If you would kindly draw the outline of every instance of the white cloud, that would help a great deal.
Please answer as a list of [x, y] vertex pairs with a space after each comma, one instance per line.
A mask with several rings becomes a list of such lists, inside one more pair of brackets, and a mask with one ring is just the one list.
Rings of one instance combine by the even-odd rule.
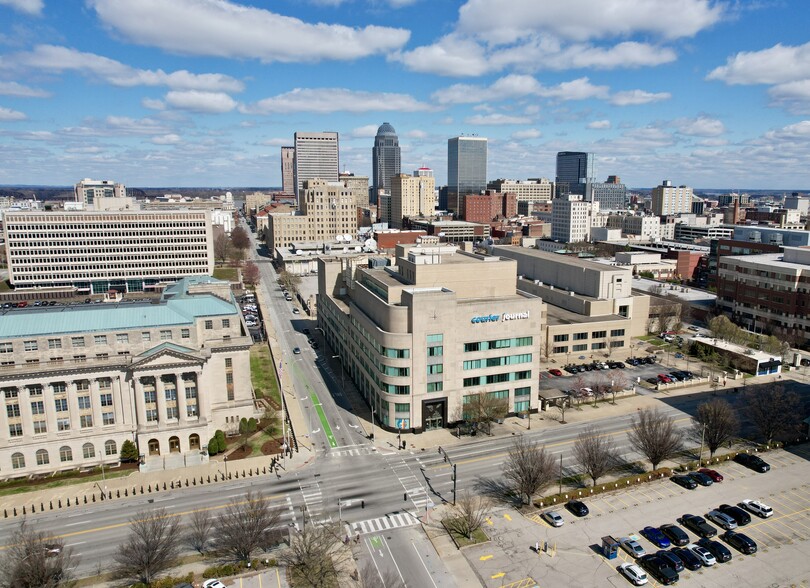
[[709, 147], [719, 147], [724, 146], [728, 144], [728, 140], [720, 138], [707, 138], [696, 142], [697, 146], [698, 145]]
[[375, 137], [378, 129], [378, 125], [372, 124], [367, 125], [353, 129], [350, 133], [352, 137], [358, 138], [362, 138]]
[[102, 22], [134, 42], [181, 54], [236, 58], [254, 58], [266, 62], [303, 62], [325, 60], [351, 60], [399, 49], [409, 40], [410, 32], [404, 29], [376, 26], [357, 28], [342, 25], [321, 23], [311, 24], [296, 18], [281, 15], [269, 11], [224, 0], [108, 0], [88, 0]]
[[724, 124], [720, 120], [704, 116], [700, 116], [693, 119], [688, 118], [678, 119], [672, 122], [676, 129], [682, 134], [690, 136], [709, 137], [715, 137], [724, 134], [726, 130]]
[[291, 138], [273, 138], [266, 140], [262, 141], [258, 144], [266, 146], [291, 146], [293, 142]]
[[45, 91], [23, 85], [16, 82], [4, 82], [0, 81], [0, 95], [5, 95], [19, 97], [40, 98], [49, 97], [51, 94]]
[[27, 118], [24, 113], [7, 108], [3, 107], [0, 107], [0, 121], [19, 121], [24, 120]]
[[489, 62], [483, 48], [474, 40], [451, 34], [442, 38], [436, 43], [415, 48], [410, 51], [393, 53], [389, 58], [393, 60], [402, 62], [408, 70], [424, 73], [455, 77], [476, 77], [494, 70], [494, 66]]
[[488, 87], [465, 84], [456, 84], [433, 93], [432, 99], [440, 104], [451, 104], [472, 103], [501, 100], [506, 100], [528, 96], [534, 96], [562, 101], [571, 100], [580, 100], [592, 98], [606, 98], [609, 91], [608, 86], [598, 86], [591, 84], [587, 77], [580, 78], [552, 86], [544, 86], [533, 77], [526, 75], [511, 74], [497, 80]]
[[529, 139], [536, 139], [542, 136], [542, 132], [534, 128], [518, 131], [511, 134], [511, 138], [516, 141], [519, 141]]
[[23, 13], [35, 16], [39, 16], [42, 12], [44, 5], [43, 0], [0, 0], [0, 5], [4, 5]]
[[810, 114], [810, 79], [782, 83], [772, 87], [768, 91], [769, 96], [772, 98], [771, 105], [784, 107], [791, 112], [797, 114]]
[[261, 100], [254, 104], [243, 107], [242, 112], [252, 114], [307, 112], [323, 113], [342, 112], [362, 113], [372, 111], [384, 111], [415, 112], [432, 110], [433, 106], [418, 101], [407, 94], [381, 93], [358, 91], [341, 88], [319, 88], [315, 89], [297, 88], [289, 92]]
[[423, 139], [427, 137], [428, 133], [424, 131], [417, 129], [409, 131], [404, 135], [410, 138], [419, 139]]
[[578, 40], [626, 36], [637, 33], [643, 33], [666, 39], [674, 39], [692, 36], [717, 22], [722, 17], [722, 4], [706, 0], [568, 0], [564, 2], [554, 2], [531, 0], [511, 0], [506, 10], [501, 0], [468, 0], [459, 10], [459, 30], [470, 34], [479, 35], [495, 43], [507, 43], [534, 33], [550, 33], [563, 38]]
[[612, 127], [610, 120], [597, 120], [590, 122], [587, 126], [587, 128], [597, 130], [606, 130]]
[[465, 119], [465, 123], [471, 125], [510, 125], [529, 124], [532, 122], [532, 118], [521, 116], [512, 116], [499, 113], [493, 113], [495, 114], [481, 115], [474, 115]]
[[726, 65], [718, 67], [708, 74], [707, 79], [723, 81], [728, 84], [776, 84], [810, 78], [810, 42], [799, 46], [787, 46], [779, 44], [764, 50], [748, 52], [741, 52], [728, 58]]
[[92, 53], [82, 52], [72, 48], [52, 45], [38, 45], [33, 51], [14, 54], [4, 58], [1, 63], [6, 67], [24, 67], [56, 72], [75, 71], [103, 80], [113, 85], [125, 87], [146, 86], [166, 86], [174, 90], [190, 90], [239, 92], [245, 88], [242, 82], [224, 74], [196, 74], [181, 70], [167, 73], [162, 70], [145, 70], [133, 68], [115, 60]]
[[165, 97], [165, 102], [169, 105], [178, 109], [204, 113], [222, 113], [229, 112], [234, 109], [237, 105], [236, 101], [227, 94], [220, 92], [184, 91], [169, 91]]
[[765, 134], [764, 138], [769, 141], [774, 140], [781, 140], [806, 142], [810, 137], [810, 120], [805, 120], [786, 126], [776, 131], [770, 131]]
[[157, 145], [172, 145], [177, 144], [181, 142], [181, 138], [179, 135], [172, 133], [169, 134], [152, 137], [151, 142]]
[[143, 98], [141, 101], [142, 106], [149, 109], [156, 110], [163, 110], [166, 108], [166, 104], [161, 100], [157, 99]]
[[611, 104], [618, 106], [639, 105], [671, 99], [671, 94], [667, 92], [653, 93], [642, 90], [637, 89], [633, 90], [616, 92], [610, 99]]

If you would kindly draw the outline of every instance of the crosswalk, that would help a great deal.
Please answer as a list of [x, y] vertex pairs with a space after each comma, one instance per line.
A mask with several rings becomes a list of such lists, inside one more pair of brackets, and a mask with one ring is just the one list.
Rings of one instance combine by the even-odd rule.
[[351, 536], [358, 534], [366, 534], [374, 532], [380, 532], [391, 529], [413, 526], [420, 523], [419, 519], [407, 512], [403, 512], [373, 519], [352, 523], [345, 524], [346, 535]]
[[331, 516], [324, 512], [324, 506], [323, 495], [317, 478], [312, 480], [306, 481], [299, 480], [299, 488], [305, 504], [305, 518], [307, 522], [320, 523], [327, 523], [332, 521]]
[[430, 497], [427, 490], [418, 477], [414, 475], [410, 467], [402, 458], [391, 462], [391, 469], [398, 479], [411, 503], [420, 511], [434, 506], [434, 502]]
[[327, 455], [331, 458], [337, 458], [341, 457], [354, 456], [367, 455], [372, 453], [371, 449], [367, 447], [356, 447], [358, 448], [343, 449], [333, 450], [329, 451]]

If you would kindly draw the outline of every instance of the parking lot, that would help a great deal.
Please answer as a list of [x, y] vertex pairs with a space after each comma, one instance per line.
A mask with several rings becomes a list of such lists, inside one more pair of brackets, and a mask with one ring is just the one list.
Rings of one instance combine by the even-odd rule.
[[[766, 520], [753, 515], [751, 523], [738, 529], [758, 543], [759, 552], [748, 557], [732, 549], [732, 561], [693, 571], [681, 571], [679, 584], [710, 587], [721, 586], [810, 586], [810, 560], [807, 556], [810, 536], [810, 446], [804, 445], [787, 451], [771, 452], [764, 456], [772, 468], [769, 473], [759, 474], [733, 462], [724, 462], [714, 466], [725, 478], [723, 482], [689, 491], [666, 479], [590, 498], [583, 492], [590, 514], [578, 519], [563, 508], [556, 508], [566, 521], [561, 528], [553, 528], [538, 516], [525, 517], [508, 508], [498, 508], [484, 527], [492, 541], [463, 550], [465, 555], [487, 586], [502, 586], [531, 579], [543, 588], [570, 585], [625, 587], [632, 585], [615, 570], [622, 563], [633, 559], [621, 549], [617, 558], [609, 561], [600, 554], [601, 537], [608, 535], [618, 538], [635, 535], [648, 554], [658, 550], [639, 533], [643, 527], [675, 522], [685, 512], [702, 516], [722, 503], [735, 504], [746, 498], [762, 500], [774, 509], [774, 515]], [[687, 530], [691, 541], [697, 541], [697, 536]], [[539, 555], [534, 549], [537, 542], [541, 547]], [[543, 552], [544, 543], [548, 543], [548, 553]], [[658, 585], [650, 576], [650, 585]]]

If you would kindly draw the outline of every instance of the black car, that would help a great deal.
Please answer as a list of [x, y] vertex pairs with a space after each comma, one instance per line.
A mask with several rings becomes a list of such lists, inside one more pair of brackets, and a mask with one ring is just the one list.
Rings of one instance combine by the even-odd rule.
[[741, 508], [736, 506], [726, 504], [722, 504], [716, 509], [734, 519], [738, 526], [738, 527], [748, 525], [751, 521], [750, 514]]
[[638, 561], [645, 570], [649, 573], [659, 582], [664, 585], [670, 585], [676, 583], [679, 579], [679, 575], [668, 563], [665, 559], [657, 555], [643, 555]]
[[717, 532], [716, 528], [708, 524], [703, 517], [689, 514], [685, 514], [678, 520], [681, 524], [689, 529], [699, 536], [705, 538], [710, 538], [716, 536]]
[[770, 471], [770, 465], [757, 456], [745, 453], [741, 453], [734, 457], [736, 462], [755, 471], [763, 473]]
[[689, 537], [686, 532], [676, 525], [674, 524], [665, 524], [659, 527], [660, 531], [671, 541], [672, 545], [679, 547], [687, 545], [690, 541]]
[[656, 554], [665, 560], [675, 572], [680, 572], [684, 570], [684, 565], [680, 558], [676, 554], [671, 551], [665, 550], [659, 550]]
[[719, 563], [724, 563], [729, 561], [733, 558], [730, 550], [718, 541], [704, 538], [697, 542], [698, 545], [705, 548], [712, 554]]
[[645, 381], [650, 384], [655, 385], [656, 385], [660, 382], [659, 381], [657, 378], [653, 377], [649, 378], [648, 377]]
[[587, 506], [582, 502], [578, 500], [572, 500], [566, 503], [566, 508], [573, 514], [578, 517], [583, 517], [589, 515], [589, 510]]
[[678, 556], [687, 570], [694, 571], [699, 569], [703, 566], [701, 560], [689, 550], [684, 548], [674, 548], [672, 551]]
[[706, 474], [699, 472], [691, 472], [687, 474], [690, 478], [702, 486], [712, 486], [713, 482], [712, 478]]
[[733, 531], [728, 531], [720, 536], [727, 543], [742, 553], [748, 555], [756, 553], [758, 548], [756, 542], [746, 535], [744, 534]]
[[687, 489], [692, 490], [697, 488], [697, 484], [691, 477], [684, 475], [674, 475], [670, 478], [673, 482]]

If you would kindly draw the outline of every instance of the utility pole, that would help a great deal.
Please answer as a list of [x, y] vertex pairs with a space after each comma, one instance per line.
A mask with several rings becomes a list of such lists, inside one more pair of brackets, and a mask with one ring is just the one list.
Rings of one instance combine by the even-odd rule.
[[560, 454], [559, 471], [559, 494], [562, 494], [562, 461], [563, 457], [561, 452]]
[[457, 505], [456, 504], [457, 481], [457, 466], [458, 465], [454, 464], [452, 465], [453, 471], [452, 477], [453, 483], [453, 506]]
[[705, 432], [706, 428], [706, 424], [703, 424], [702, 429], [701, 439], [701, 443], [699, 457], [699, 467], [703, 466], [702, 465], [702, 453], [704, 445]]

